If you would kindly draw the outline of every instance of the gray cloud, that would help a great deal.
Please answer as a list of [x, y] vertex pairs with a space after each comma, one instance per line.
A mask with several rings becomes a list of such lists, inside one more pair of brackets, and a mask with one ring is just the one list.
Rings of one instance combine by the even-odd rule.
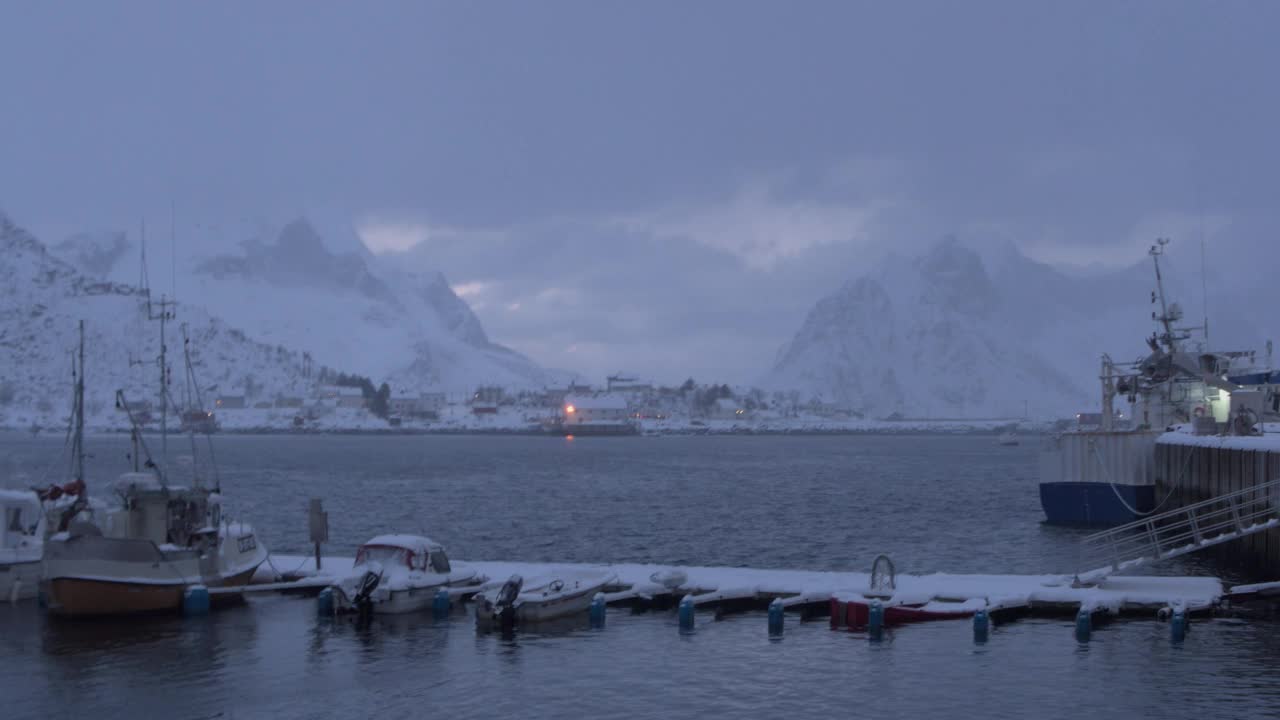
[[[2, 11], [7, 40], [0, 47], [0, 205], [47, 238], [85, 229], [133, 229], [144, 215], [162, 226], [174, 201], [185, 241], [220, 247], [242, 237], [243, 218], [332, 217], [381, 250], [419, 245], [413, 256], [458, 284], [481, 283], [470, 296], [492, 336], [550, 364], [748, 379], [763, 370], [811, 303], [890, 249], [907, 249], [949, 233], [984, 242], [1013, 242], [1036, 257], [1079, 266], [1136, 261], [1154, 233], [1209, 242], [1210, 265], [1235, 278], [1234, 260], [1269, 253], [1276, 228], [1273, 169], [1280, 166], [1280, 89], [1272, 77], [1280, 52], [1272, 37], [1280, 5], [1243, 2], [1030, 3], [662, 2], [640, 4], [584, 2], [491, 5], [384, 2], [372, 6], [296, 1], [193, 6], [156, 2], [11, 5]], [[1242, 282], [1261, 283], [1263, 264], [1245, 263]]]

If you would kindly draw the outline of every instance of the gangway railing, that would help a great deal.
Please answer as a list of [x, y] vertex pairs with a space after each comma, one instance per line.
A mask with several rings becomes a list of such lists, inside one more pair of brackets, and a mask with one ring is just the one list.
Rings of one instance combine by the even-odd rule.
[[1214, 497], [1086, 536], [1080, 542], [1080, 559], [1074, 581], [1078, 585], [1093, 585], [1111, 574], [1170, 559], [1280, 526], [1280, 478], [1265, 483]]

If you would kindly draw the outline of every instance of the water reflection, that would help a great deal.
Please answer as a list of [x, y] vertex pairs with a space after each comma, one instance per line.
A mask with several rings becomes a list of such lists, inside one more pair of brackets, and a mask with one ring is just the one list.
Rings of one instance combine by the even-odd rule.
[[[1124, 621], [1096, 625], [1088, 644], [1075, 643], [1072, 619], [1024, 619], [995, 625], [986, 644], [974, 645], [971, 622], [959, 621], [890, 628], [881, 641], [788, 616], [783, 642], [769, 641], [765, 612], [698, 617], [697, 632], [681, 636], [674, 609], [644, 613], [611, 608], [605, 630], [590, 631], [588, 621], [520, 628], [511, 636], [479, 633], [466, 606], [442, 623], [425, 616], [376, 616], [366, 624], [317, 617], [314, 599], [270, 596], [201, 619], [159, 618], [98, 624], [47, 619], [31, 604], [0, 608], [0, 689], [6, 717], [329, 717], [404, 716], [631, 717], [741, 716], [1025, 717], [1264, 716], [1280, 705], [1280, 686], [1265, 671], [1280, 654], [1280, 624], [1270, 619], [1195, 621], [1182, 647], [1172, 645], [1166, 622]], [[901, 572], [1042, 572], [1071, 570], [1081, 531], [1043, 526], [1033, 483], [1035, 452], [1000, 452], [966, 438], [668, 438], [564, 444], [541, 438], [227, 437], [219, 448], [227, 497], [248, 512], [269, 547], [304, 553], [305, 515], [298, 490], [324, 497], [331, 514], [332, 552], [389, 529], [424, 529], [458, 558], [673, 561], [709, 564], [867, 570], [878, 551], [889, 552]], [[41, 442], [0, 436], [0, 454], [23, 468], [48, 455]], [[101, 477], [110, 477], [109, 458], [128, 438], [93, 438]], [[1159, 571], [1222, 574], [1213, 558], [1192, 558]]]

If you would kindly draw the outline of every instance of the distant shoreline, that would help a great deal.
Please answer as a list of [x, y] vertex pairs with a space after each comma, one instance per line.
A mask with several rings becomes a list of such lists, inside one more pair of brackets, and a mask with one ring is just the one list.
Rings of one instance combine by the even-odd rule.
[[[753, 429], [724, 429], [658, 430], [626, 435], [574, 435], [574, 440], [600, 437], [629, 438], [633, 439], [672, 436], [840, 436], [863, 435], [957, 435], [996, 436], [1002, 433], [1003, 429], [968, 426], [947, 427], [942, 425], [930, 427], [804, 428], [790, 429], [771, 428]], [[270, 428], [237, 428], [218, 431], [211, 436], [326, 436], [338, 435], [361, 436], [510, 436], [564, 438], [565, 434], [548, 432], [536, 429], [504, 428], [441, 428], [437, 429], [403, 428], [370, 429], [366, 428], [305, 430]], [[128, 435], [128, 429], [90, 429], [89, 433], [95, 435]], [[1045, 430], [1041, 427], [1033, 427], [1019, 433], [1027, 437], [1037, 436]], [[17, 428], [0, 428], [1, 433], [30, 435], [30, 431]], [[143, 437], [159, 437], [159, 431], [145, 431]], [[50, 431], [39, 434], [53, 437], [61, 434]], [[173, 432], [172, 437], [183, 437], [183, 433]]]

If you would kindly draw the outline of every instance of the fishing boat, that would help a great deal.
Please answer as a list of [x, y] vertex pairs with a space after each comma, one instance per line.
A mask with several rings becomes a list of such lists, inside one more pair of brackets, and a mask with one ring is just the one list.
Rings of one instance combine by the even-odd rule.
[[[185, 594], [189, 588], [247, 584], [257, 567], [267, 559], [267, 551], [257, 540], [251, 525], [229, 521], [222, 511], [222, 498], [215, 468], [212, 486], [205, 478], [198, 463], [190, 463], [190, 485], [171, 483], [167, 469], [154, 459], [120, 390], [115, 402], [130, 418], [134, 471], [121, 475], [111, 487], [118, 504], [108, 509], [72, 515], [44, 542], [42, 587], [49, 612], [65, 616], [103, 616], [179, 610]], [[73, 452], [76, 482], [85, 485], [83, 439], [84, 348], [82, 327], [76, 395]], [[166, 369], [163, 339], [160, 366]]]
[[46, 522], [38, 495], [33, 491], [0, 490], [0, 521], [3, 525], [0, 529], [0, 599], [6, 599], [10, 602], [36, 597], [40, 576], [41, 561]]
[[53, 614], [72, 616], [117, 615], [181, 609], [185, 590], [200, 584], [208, 587], [245, 585], [268, 556], [249, 525], [222, 521], [220, 497], [207, 489], [167, 485], [158, 474], [129, 472], [118, 479], [114, 488], [122, 500], [121, 506], [107, 513], [103, 527], [93, 523], [74, 523], [69, 530], [52, 535], [45, 544], [44, 567], [47, 604]]
[[1013, 432], [1004, 432], [997, 437], [997, 444], [1003, 446], [1017, 446], [1020, 442], [1018, 435]]
[[452, 566], [442, 546], [426, 537], [414, 535], [381, 535], [371, 539], [358, 548], [352, 573], [333, 586], [335, 610], [339, 612], [359, 612], [381, 614], [399, 614], [423, 611], [431, 607], [434, 598], [439, 589], [481, 584], [486, 579], [473, 569]]
[[499, 586], [489, 586], [475, 596], [477, 624], [483, 628], [510, 628], [516, 625], [536, 623], [574, 616], [587, 612], [595, 595], [616, 580], [616, 574], [606, 569], [585, 568], [532, 579], [527, 586], [520, 575], [513, 575]]
[[[1158, 328], [1147, 340], [1148, 355], [1132, 363], [1117, 363], [1104, 353], [1101, 365], [1101, 412], [1078, 413], [1075, 428], [1045, 437], [1040, 454], [1040, 501], [1049, 523], [1098, 527], [1121, 524], [1149, 515], [1160, 505], [1155, 496], [1154, 451], [1157, 438], [1171, 425], [1191, 424], [1199, 434], [1248, 433], [1268, 414], [1278, 410], [1275, 390], [1269, 384], [1244, 384], [1251, 380], [1270, 381], [1271, 372], [1257, 370], [1253, 351], [1219, 351], [1208, 349], [1207, 319], [1201, 326], [1185, 327], [1182, 307], [1166, 299], [1160, 262], [1167, 240], [1159, 240], [1150, 250], [1155, 272], [1156, 287], [1151, 298], [1159, 309], [1151, 314]], [[1127, 399], [1128, 411], [1118, 412], [1116, 398]], [[1165, 479], [1171, 485], [1177, 485], [1178, 478]], [[1202, 335], [1193, 341], [1193, 332]]]

